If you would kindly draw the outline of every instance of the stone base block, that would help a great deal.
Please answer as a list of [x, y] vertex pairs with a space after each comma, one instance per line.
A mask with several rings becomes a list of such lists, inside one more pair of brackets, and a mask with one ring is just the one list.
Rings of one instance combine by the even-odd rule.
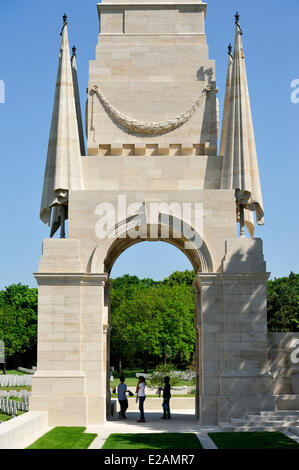
[[87, 426], [88, 422], [87, 417], [87, 396], [59, 396], [55, 397], [51, 396], [35, 396], [30, 397], [29, 407], [30, 411], [48, 411], [48, 422], [49, 426]]
[[103, 395], [99, 396], [88, 396], [87, 408], [88, 424], [89, 425], [101, 425], [105, 423], [106, 419], [106, 409], [107, 411], [106, 402], [106, 397]]
[[281, 395], [276, 397], [277, 401], [276, 402], [276, 406], [277, 410], [283, 410], [281, 411], [288, 410], [299, 410], [299, 396], [298, 394], [296, 395]]
[[218, 396], [210, 395], [200, 395], [199, 398], [199, 415], [200, 425], [217, 425], [218, 423]]
[[86, 426], [88, 423], [87, 402], [85, 378], [85, 374], [79, 370], [62, 370], [58, 371], [52, 370], [36, 371], [32, 379], [32, 395], [30, 399], [30, 411], [48, 411], [49, 422], [49, 426]]
[[257, 414], [262, 411], [274, 411], [275, 409], [276, 398], [274, 395], [262, 396], [243, 395], [239, 396], [219, 396], [219, 422], [224, 422], [228, 421], [233, 418], [241, 419], [246, 417], [249, 414]]

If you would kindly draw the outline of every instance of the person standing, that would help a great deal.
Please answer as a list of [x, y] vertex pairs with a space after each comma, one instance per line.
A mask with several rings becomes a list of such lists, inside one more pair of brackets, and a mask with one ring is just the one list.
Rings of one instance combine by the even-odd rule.
[[162, 403], [163, 411], [163, 417], [162, 415], [161, 419], [171, 419], [170, 410], [171, 387], [170, 384], [170, 377], [166, 376], [165, 378], [164, 376], [164, 388], [160, 388], [160, 390], [163, 390], [163, 405]]
[[126, 394], [127, 392], [128, 394], [127, 386], [125, 383], [125, 377], [121, 375], [120, 379], [120, 383], [117, 388], [118, 398], [119, 403], [120, 407], [119, 418], [122, 419], [126, 419], [126, 412], [128, 408], [128, 400]]
[[143, 423], [145, 422], [144, 411], [144, 402], [146, 398], [145, 389], [146, 384], [145, 379], [143, 376], [140, 376], [138, 382], [136, 389], [136, 391], [139, 403], [140, 418], [137, 422]]

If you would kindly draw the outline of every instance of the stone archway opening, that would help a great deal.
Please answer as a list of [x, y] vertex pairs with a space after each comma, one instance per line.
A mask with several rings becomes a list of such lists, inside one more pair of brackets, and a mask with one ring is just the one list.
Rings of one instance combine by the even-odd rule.
[[[147, 228], [148, 239], [131, 239], [128, 237], [120, 239], [116, 239], [108, 251], [105, 260], [105, 272], [110, 275], [105, 287], [105, 306], [107, 310], [108, 325], [111, 325], [111, 308], [110, 295], [113, 284], [110, 280], [111, 272], [113, 268], [122, 254], [135, 245], [145, 242], [151, 243], [156, 242], [162, 242], [172, 245], [183, 253], [187, 258], [190, 263], [190, 269], [196, 274], [203, 271], [202, 264], [206, 269], [210, 262], [211, 262], [206, 245], [202, 243], [203, 252], [195, 249], [186, 249], [186, 240], [182, 237], [164, 239], [161, 235], [161, 228], [159, 228], [159, 237], [153, 240], [150, 236], [150, 227]], [[190, 393], [190, 397], [183, 398], [183, 397], [176, 398], [174, 393], [172, 400], [174, 407], [173, 412], [175, 415], [175, 409], [180, 410], [180, 414], [185, 409], [185, 414], [199, 419], [199, 398], [201, 393], [200, 380], [200, 354], [199, 341], [200, 333], [199, 329], [200, 307], [200, 290], [194, 281], [194, 314], [195, 348], [193, 356], [195, 364], [195, 382], [191, 382], [188, 388], [183, 389], [184, 394]], [[106, 408], [107, 418], [109, 419], [111, 411], [110, 361], [111, 355], [110, 341], [111, 335], [111, 330], [109, 327], [106, 337]], [[161, 399], [158, 404], [156, 400], [151, 404], [150, 409], [156, 413], [161, 414]], [[195, 397], [191, 395], [191, 388], [195, 393]]]

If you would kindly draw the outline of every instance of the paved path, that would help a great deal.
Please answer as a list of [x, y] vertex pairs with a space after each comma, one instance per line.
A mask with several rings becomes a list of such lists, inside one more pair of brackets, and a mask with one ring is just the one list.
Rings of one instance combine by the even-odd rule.
[[190, 432], [196, 434], [205, 449], [215, 449], [217, 448], [211, 439], [206, 435], [210, 432], [215, 432], [219, 431], [218, 426], [200, 426], [194, 416], [192, 411], [189, 412], [185, 410], [175, 410], [171, 420], [160, 420], [161, 414], [160, 412], [150, 412], [145, 414], [146, 423], [137, 423], [137, 419], [139, 418], [139, 413], [133, 412], [127, 412], [127, 420], [120, 420], [117, 418], [112, 418], [102, 426], [88, 426], [86, 430], [87, 433], [95, 433], [99, 435], [91, 445], [89, 449], [100, 449], [109, 435], [113, 433], [159, 433], [164, 432], [183, 433]]

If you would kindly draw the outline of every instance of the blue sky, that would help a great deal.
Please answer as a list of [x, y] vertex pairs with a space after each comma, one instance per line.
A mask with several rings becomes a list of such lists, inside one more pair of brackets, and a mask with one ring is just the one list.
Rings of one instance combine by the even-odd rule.
[[[32, 273], [37, 271], [41, 253], [42, 239], [49, 237], [49, 230], [39, 219], [39, 210], [54, 94], [63, 12], [68, 14], [71, 46], [75, 43], [78, 49], [78, 60], [81, 101], [85, 104], [85, 91], [88, 81], [88, 61], [94, 58], [98, 29], [98, 20], [95, 0], [54, 0], [50, 2], [33, 0], [0, 0], [0, 78], [5, 84], [5, 103], [0, 105], [1, 198], [0, 203], [1, 225], [1, 261], [0, 288], [15, 282], [36, 286]], [[299, 0], [288, 0], [283, 3], [278, 0], [209, 0], [206, 29], [211, 58], [216, 60], [216, 74], [221, 110], [223, 106], [227, 61], [227, 44], [234, 40], [234, 13], [239, 10], [244, 36], [244, 45], [265, 208], [265, 226], [257, 229], [256, 236], [263, 239], [267, 269], [276, 277], [289, 274], [291, 270], [298, 272], [298, 191], [299, 105], [291, 102], [291, 81], [299, 77], [298, 42]], [[129, 249], [120, 256], [112, 272], [113, 276], [129, 273], [144, 277], [163, 278], [175, 270], [191, 268], [188, 260], [176, 249], [164, 243], [149, 243], [145, 242]]]

